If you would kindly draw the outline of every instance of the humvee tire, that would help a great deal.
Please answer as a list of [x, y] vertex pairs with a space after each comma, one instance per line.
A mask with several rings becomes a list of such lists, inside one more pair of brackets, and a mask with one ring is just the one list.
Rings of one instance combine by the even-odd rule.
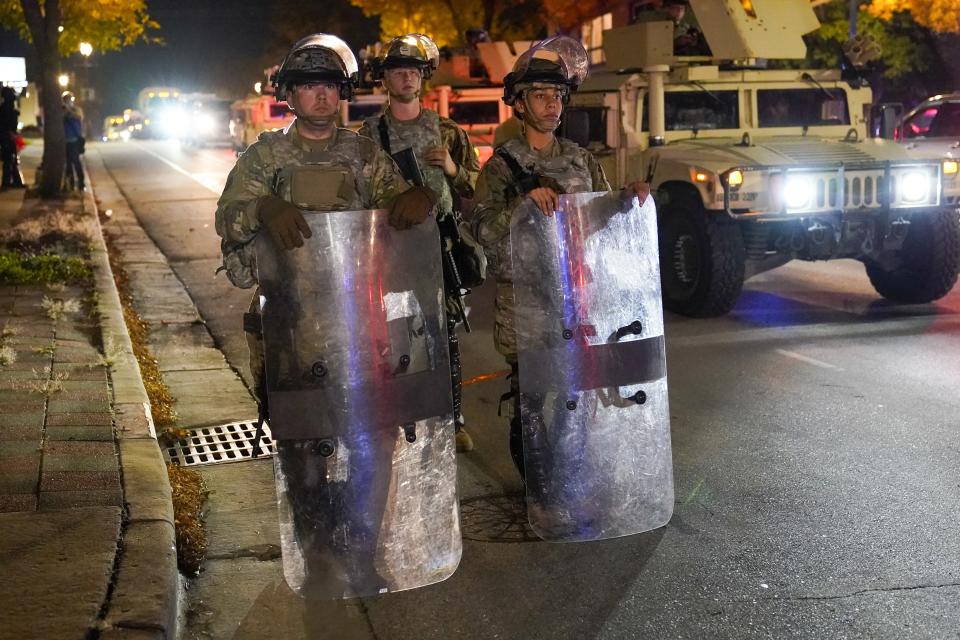
[[727, 313], [733, 308], [741, 292], [745, 273], [745, 250], [741, 231], [734, 221], [721, 212], [707, 212], [697, 200], [689, 194], [671, 194], [669, 204], [664, 205], [660, 219], [659, 244], [663, 306], [669, 310], [689, 317], [716, 317]]
[[866, 272], [875, 290], [885, 298], [902, 303], [927, 303], [941, 298], [951, 290], [957, 281], [957, 273], [960, 268], [960, 221], [955, 210], [946, 209], [930, 214], [913, 216], [907, 236], [895, 259], [897, 266], [887, 269], [873, 261], [865, 261]]

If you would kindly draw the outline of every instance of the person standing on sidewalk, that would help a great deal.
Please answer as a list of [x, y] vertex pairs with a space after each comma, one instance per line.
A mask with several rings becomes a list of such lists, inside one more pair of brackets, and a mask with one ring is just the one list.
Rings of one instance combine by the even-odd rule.
[[84, 152], [83, 119], [83, 111], [76, 102], [76, 98], [72, 92], [66, 90], [62, 95], [62, 102], [64, 110], [64, 130], [66, 145], [65, 185], [68, 190], [75, 189], [79, 191], [84, 191], [84, 173], [80, 155]]
[[[480, 174], [477, 185], [477, 204], [471, 221], [475, 236], [487, 252], [497, 282], [494, 335], [495, 346], [511, 367], [510, 392], [503, 397], [513, 399], [509, 441], [511, 456], [520, 474], [524, 476], [523, 440], [521, 426], [517, 342], [514, 321], [513, 272], [510, 235], [511, 220], [515, 209], [529, 199], [548, 217], [560, 207], [559, 194], [610, 191], [611, 187], [600, 165], [591, 153], [571, 141], [555, 136], [563, 109], [571, 94], [585, 80], [588, 65], [586, 52], [580, 43], [566, 36], [558, 36], [544, 41], [519, 58], [512, 72], [504, 78], [504, 102], [512, 107], [522, 126], [522, 137], [512, 137], [499, 146]], [[624, 197], [638, 196], [641, 205], [650, 193], [649, 185], [638, 180], [623, 188]]]
[[0, 186], [3, 190], [11, 188], [23, 188], [24, 184], [20, 173], [19, 166], [18, 152], [16, 144], [18, 134], [19, 112], [16, 107], [16, 93], [13, 88], [4, 86], [0, 91], [0, 144], [0, 158], [2, 158], [2, 182]]
[[[429, 78], [439, 63], [439, 50], [431, 38], [421, 34], [409, 34], [392, 39], [374, 65], [373, 77], [381, 82], [389, 97], [384, 113], [366, 119], [358, 132], [378, 142], [390, 154], [409, 148], [413, 150], [424, 181], [439, 197], [437, 220], [443, 230], [448, 222], [456, 230], [461, 220], [458, 204], [462, 198], [472, 198], [479, 169], [478, 157], [466, 133], [454, 122], [421, 105], [420, 96], [424, 80]], [[457, 452], [473, 451], [474, 443], [466, 430], [462, 409], [462, 371], [457, 326], [466, 320], [460, 292], [454, 284], [447, 282], [448, 297], [446, 304]], [[442, 234], [441, 241], [446, 252], [454, 251], [453, 239]], [[477, 245], [468, 241], [461, 246], [468, 252]]]

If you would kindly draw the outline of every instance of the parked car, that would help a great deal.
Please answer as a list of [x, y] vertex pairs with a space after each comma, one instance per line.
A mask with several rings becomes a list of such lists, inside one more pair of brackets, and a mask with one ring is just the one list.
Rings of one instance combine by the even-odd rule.
[[[960, 162], [960, 92], [930, 97], [904, 116], [894, 131], [894, 139], [902, 143], [910, 156], [919, 159], [951, 158]], [[960, 206], [960, 185], [958, 180], [945, 175], [944, 190], [944, 203], [951, 206]], [[953, 170], [955, 176], [957, 171], [955, 163]]]

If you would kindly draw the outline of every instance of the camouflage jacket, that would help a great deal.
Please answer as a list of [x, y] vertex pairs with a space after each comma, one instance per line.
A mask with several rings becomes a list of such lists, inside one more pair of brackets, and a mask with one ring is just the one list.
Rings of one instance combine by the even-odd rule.
[[[519, 189], [514, 175], [504, 159], [495, 154], [483, 168], [477, 183], [476, 204], [471, 222], [474, 235], [486, 251], [489, 262], [497, 281], [494, 339], [498, 350], [509, 359], [516, 356], [516, 343], [513, 314], [512, 262], [509, 232], [513, 211], [527, 196], [517, 193]], [[548, 147], [539, 152], [532, 150], [525, 138], [512, 138], [505, 142], [498, 151], [508, 153], [527, 171], [554, 178], [566, 193], [609, 191], [610, 186], [599, 163], [588, 151], [569, 140], [558, 138]]]
[[[392, 154], [407, 148], [413, 148], [426, 184], [439, 195], [438, 212], [440, 216], [454, 211], [456, 194], [463, 198], [473, 198], [474, 187], [479, 171], [478, 157], [467, 135], [454, 121], [439, 116], [436, 112], [423, 108], [418, 117], [409, 121], [398, 121], [386, 107], [383, 114], [367, 118], [358, 133], [381, 143], [380, 128], [381, 117], [385, 120]], [[458, 169], [456, 176], [450, 178], [444, 174], [441, 168], [427, 164], [424, 159], [425, 152], [441, 147], [447, 150]]]
[[374, 141], [346, 129], [337, 129], [325, 150], [313, 152], [308, 143], [298, 135], [295, 122], [282, 131], [264, 132], [240, 157], [229, 175], [216, 212], [216, 230], [221, 239], [223, 268], [234, 285], [245, 289], [256, 285], [255, 251], [253, 241], [261, 226], [258, 214], [258, 201], [264, 195], [279, 195], [289, 200], [291, 195], [278, 184], [281, 174], [288, 169], [312, 164], [335, 168], [349, 175], [350, 193], [345, 194], [331, 210], [370, 209], [391, 207], [395, 197], [409, 188], [393, 162]]

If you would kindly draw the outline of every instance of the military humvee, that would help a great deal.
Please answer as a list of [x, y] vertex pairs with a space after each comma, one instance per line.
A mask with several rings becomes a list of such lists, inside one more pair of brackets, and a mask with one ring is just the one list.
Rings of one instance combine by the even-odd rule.
[[911, 159], [899, 144], [866, 138], [872, 92], [866, 86], [842, 79], [839, 71], [761, 69], [764, 59], [804, 59], [806, 52], [801, 36], [820, 26], [808, 0], [753, 1], [729, 0], [690, 0], [711, 51], [706, 56], [674, 57], [672, 22], [644, 22], [604, 32], [605, 71], [594, 71], [570, 102], [568, 117], [579, 110], [589, 123], [588, 142], [614, 184], [638, 178], [650, 181], [658, 203], [662, 287], [665, 307], [688, 316], [704, 317], [725, 314], [735, 305], [745, 279], [794, 259], [813, 260], [852, 258], [863, 262], [872, 285], [882, 296], [899, 302], [925, 303], [942, 297], [955, 285], [960, 258], [960, 226], [956, 212], [942, 204], [960, 189], [956, 162]]

